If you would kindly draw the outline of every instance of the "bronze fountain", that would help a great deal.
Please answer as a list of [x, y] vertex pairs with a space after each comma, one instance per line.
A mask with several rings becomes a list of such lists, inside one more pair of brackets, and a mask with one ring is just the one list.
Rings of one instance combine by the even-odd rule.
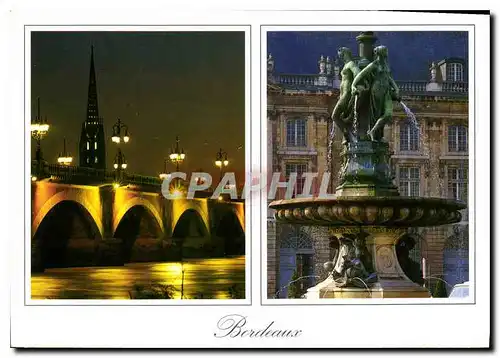
[[463, 202], [440, 198], [400, 196], [391, 178], [389, 145], [383, 138], [385, 126], [392, 121], [393, 101], [401, 101], [400, 93], [388, 67], [388, 49], [384, 46], [373, 47], [376, 38], [372, 32], [363, 32], [356, 38], [360, 44], [360, 61], [354, 61], [350, 50], [344, 47], [339, 49], [339, 55], [344, 62], [339, 99], [332, 113], [332, 119], [344, 136], [344, 145], [340, 155], [342, 159], [339, 185], [336, 189], [335, 198], [299, 198], [274, 201], [269, 206], [274, 209], [277, 222], [299, 225], [327, 226], [339, 242], [339, 248], [333, 262], [324, 263], [329, 275], [327, 279], [308, 290], [307, 298], [363, 298], [430, 297], [429, 291], [408, 278], [399, 264], [396, 253], [396, 245], [400, 237], [411, 227], [437, 226], [455, 223], [461, 220], [460, 210], [467, 208]]

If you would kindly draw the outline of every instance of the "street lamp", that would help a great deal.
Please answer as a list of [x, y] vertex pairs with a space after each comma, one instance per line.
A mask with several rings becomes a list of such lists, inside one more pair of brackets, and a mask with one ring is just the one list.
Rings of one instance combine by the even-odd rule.
[[160, 179], [163, 180], [164, 180], [169, 177], [169, 174], [167, 172], [167, 161], [165, 158], [164, 163], [164, 168], [163, 172], [159, 174]]
[[38, 174], [41, 174], [43, 155], [42, 157], [41, 141], [48, 132], [49, 128], [49, 124], [47, 123], [47, 119], [42, 119], [40, 112], [40, 99], [38, 96], [37, 101], [38, 113], [34, 120], [31, 124], [31, 134], [33, 139], [35, 139], [37, 144], [35, 157], [37, 164], [37, 168]]
[[115, 157], [114, 164], [114, 169], [118, 171], [119, 171], [123, 170], [127, 168], [127, 165], [124, 154], [122, 153], [121, 149], [118, 149], [118, 151]]
[[226, 152], [221, 149], [217, 152], [216, 157], [215, 165], [220, 168], [220, 180], [222, 180], [223, 168], [224, 167], [229, 165], [229, 162], [227, 156], [227, 152]]
[[172, 162], [175, 163], [177, 173], [179, 170], [179, 165], [182, 163], [186, 156], [183, 149], [179, 149], [179, 138], [180, 137], [176, 136], [176, 145], [174, 150], [171, 150], [171, 153], [169, 157]]
[[[119, 117], [117, 121], [118, 122], [113, 125], [113, 129], [112, 142], [114, 142], [118, 144], [122, 141], [126, 143], [129, 141], [128, 127], [124, 124], [122, 123], [120, 118]], [[122, 130], [123, 132], [123, 137], [122, 134]]]
[[59, 154], [58, 161], [59, 164], [68, 166], [71, 165], [71, 164], [73, 160], [72, 156], [67, 152], [66, 147], [66, 141], [64, 137], [63, 142], [63, 152]]
[[[130, 139], [128, 131], [128, 128], [125, 124], [124, 125], [119, 117], [117, 121], [113, 126], [113, 134], [111, 138], [112, 142], [113, 142], [119, 145], [121, 142], [128, 143], [129, 139]], [[121, 148], [118, 148], [118, 151], [115, 157], [114, 164], [114, 168], [116, 172], [116, 176], [117, 180], [121, 180], [123, 170], [127, 169], [127, 165], [124, 154], [122, 153]]]

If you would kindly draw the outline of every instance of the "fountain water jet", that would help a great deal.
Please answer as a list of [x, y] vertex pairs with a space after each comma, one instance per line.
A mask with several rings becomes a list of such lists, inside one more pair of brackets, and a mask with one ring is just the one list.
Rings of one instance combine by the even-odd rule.
[[[344, 48], [338, 53], [344, 55], [344, 61], [348, 61], [343, 68], [340, 98], [332, 114], [332, 119], [344, 134], [345, 143], [340, 155], [342, 159], [340, 182], [333, 199], [313, 198], [298, 198], [274, 201], [270, 205], [278, 222], [289, 224], [327, 226], [331, 234], [338, 238], [339, 249], [332, 265], [333, 269], [327, 279], [308, 290], [307, 298], [366, 298], [367, 289], [373, 298], [400, 297], [430, 297], [429, 291], [408, 278], [399, 264], [396, 253], [396, 243], [408, 228], [444, 225], [461, 221], [460, 211], [466, 207], [463, 202], [439, 198], [417, 197], [402, 197], [392, 181], [389, 165], [390, 154], [388, 143], [383, 140], [384, 127], [392, 120], [392, 101], [401, 102], [399, 90], [390, 73], [387, 61], [388, 52], [385, 46], [372, 47], [375, 37], [372, 32], [365, 32], [356, 38], [360, 43], [360, 61], [355, 64], [349, 51]], [[418, 126], [414, 116], [405, 104], [401, 103], [411, 121]]]

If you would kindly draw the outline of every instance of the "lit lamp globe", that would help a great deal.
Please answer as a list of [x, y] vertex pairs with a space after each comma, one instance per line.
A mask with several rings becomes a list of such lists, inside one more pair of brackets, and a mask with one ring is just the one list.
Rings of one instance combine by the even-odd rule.
[[73, 158], [68, 156], [69, 157], [66, 157], [62, 156], [58, 158], [58, 163], [62, 165], [66, 165], [68, 166], [72, 164]]
[[126, 129], [125, 134], [123, 138], [123, 141], [126, 143], [128, 143], [130, 138], [128, 134], [128, 129], [127, 131]]

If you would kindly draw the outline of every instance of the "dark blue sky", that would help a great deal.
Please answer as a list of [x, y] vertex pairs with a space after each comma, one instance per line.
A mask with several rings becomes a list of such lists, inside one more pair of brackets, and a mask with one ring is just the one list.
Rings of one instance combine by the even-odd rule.
[[[378, 39], [375, 45], [384, 45], [388, 47], [390, 66], [395, 80], [427, 80], [429, 76], [429, 66], [431, 62], [451, 57], [459, 57], [468, 60], [468, 32], [432, 31], [394, 31], [392, 32], [375, 32]], [[358, 46], [355, 38], [360, 32], [312, 32], [269, 32], [267, 40], [268, 52], [272, 54], [275, 59], [275, 68], [277, 72], [307, 74], [318, 73], [318, 60], [321, 55], [335, 57], [338, 47], [345, 46], [351, 48], [354, 55], [358, 55]]]

